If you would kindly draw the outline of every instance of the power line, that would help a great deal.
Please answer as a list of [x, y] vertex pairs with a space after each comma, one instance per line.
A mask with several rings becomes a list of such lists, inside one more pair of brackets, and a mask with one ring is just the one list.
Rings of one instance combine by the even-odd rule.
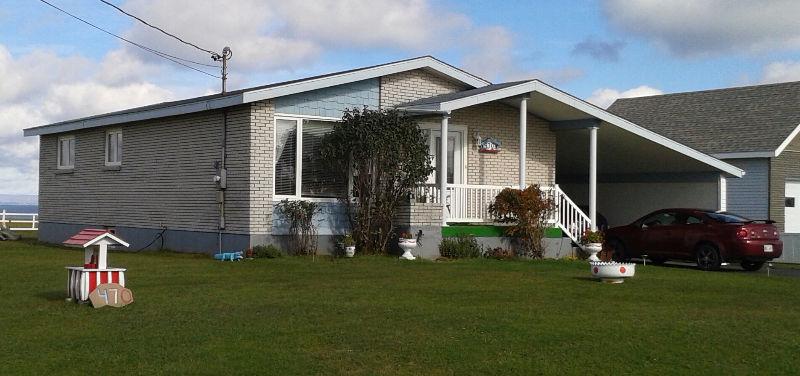
[[116, 9], [120, 12], [139, 21], [144, 24], [148, 26], [185, 44], [193, 47], [199, 50], [206, 52], [210, 54], [214, 57], [218, 57], [220, 55], [217, 53], [200, 47], [190, 42], [188, 42], [175, 35], [168, 32], [157, 26], [151, 24], [141, 18], [137, 16], [127, 12], [121, 8], [105, 0], [99, 0], [102, 2]]
[[215, 78], [221, 78], [221, 77], [186, 64], [180, 61], [183, 61], [195, 64], [212, 67], [219, 68], [219, 66], [201, 63], [168, 54], [151, 48], [132, 41], [111, 32], [93, 24], [45, 0], [40, 0], [40, 1], [61, 12], [96, 29], [123, 41], [168, 60], [185, 67]]

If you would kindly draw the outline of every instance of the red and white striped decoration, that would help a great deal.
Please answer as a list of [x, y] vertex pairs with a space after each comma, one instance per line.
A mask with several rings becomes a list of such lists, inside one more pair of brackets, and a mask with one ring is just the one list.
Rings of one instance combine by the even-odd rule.
[[125, 278], [124, 273], [126, 269], [117, 268], [113, 268], [101, 270], [95, 269], [86, 269], [82, 267], [67, 267], [69, 273], [68, 280], [68, 294], [70, 298], [86, 301], [90, 293], [96, 289], [98, 285], [106, 283], [117, 283], [124, 287], [125, 285]]

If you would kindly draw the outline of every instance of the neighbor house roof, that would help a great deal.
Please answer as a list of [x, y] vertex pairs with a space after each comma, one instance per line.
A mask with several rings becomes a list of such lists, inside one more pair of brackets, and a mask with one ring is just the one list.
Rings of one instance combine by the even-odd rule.
[[430, 70], [471, 87], [481, 87], [491, 83], [488, 81], [429, 56], [424, 56], [405, 60], [300, 79], [232, 91], [224, 94], [216, 94], [134, 108], [71, 120], [25, 129], [24, 136], [32, 136], [65, 132], [82, 129], [171, 116], [227, 107], [339, 85], [369, 79], [416, 69], [425, 69]]
[[800, 82], [783, 83], [702, 91], [623, 99], [616, 100], [607, 110], [646, 128], [696, 149], [723, 158], [750, 157], [771, 157], [779, 155], [800, 130]]
[[[399, 105], [398, 108], [414, 113], [449, 113], [455, 110], [484, 103], [517, 97], [519, 98], [536, 94], [544, 96], [549, 103], [557, 103], [575, 110], [568, 116], [578, 116], [577, 120], [589, 119], [607, 123], [685, 155], [736, 177], [744, 176], [743, 170], [708, 155], [658, 133], [651, 131], [585, 101], [553, 87], [541, 81], [535, 79], [488, 85], [483, 87], [454, 93], [440, 95]], [[567, 119], [547, 119], [551, 120], [569, 120]]]

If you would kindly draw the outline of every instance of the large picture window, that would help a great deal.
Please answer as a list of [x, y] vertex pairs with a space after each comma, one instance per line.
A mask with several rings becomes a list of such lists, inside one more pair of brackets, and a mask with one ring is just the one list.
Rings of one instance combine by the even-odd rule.
[[347, 188], [347, 182], [340, 181], [340, 175], [336, 174], [327, 167], [321, 157], [320, 150], [323, 137], [333, 129], [334, 122], [317, 120], [276, 118], [275, 175], [275, 195], [310, 198], [338, 198]]

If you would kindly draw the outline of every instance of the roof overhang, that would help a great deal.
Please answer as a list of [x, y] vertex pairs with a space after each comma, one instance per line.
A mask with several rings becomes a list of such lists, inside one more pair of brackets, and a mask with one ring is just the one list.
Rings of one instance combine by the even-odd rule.
[[[745, 172], [739, 168], [644, 128], [585, 101], [557, 89], [538, 80], [531, 80], [515, 85], [460, 98], [419, 105], [400, 106], [401, 109], [414, 113], [449, 113], [456, 110], [485, 103], [530, 95], [532, 100], [542, 103], [562, 104], [562, 108], [548, 116], [548, 120], [575, 120], [591, 118], [601, 121], [603, 125], [609, 124], [696, 160], [732, 176], [741, 178]], [[529, 106], [530, 112], [534, 106]]]
[[776, 157], [780, 155], [788, 146], [795, 138], [800, 132], [800, 126], [799, 124], [781, 144], [775, 151], [773, 156]]
[[417, 69], [428, 69], [471, 87], [482, 87], [490, 84], [490, 82], [447, 64], [430, 56], [425, 56], [391, 63], [303, 80], [299, 80], [262, 88], [245, 89], [226, 95], [214, 97], [200, 97], [195, 100], [186, 100], [127, 110], [24, 129], [24, 136], [34, 136], [66, 132], [90, 128], [153, 119], [223, 108], [344, 84], [370, 79]]

